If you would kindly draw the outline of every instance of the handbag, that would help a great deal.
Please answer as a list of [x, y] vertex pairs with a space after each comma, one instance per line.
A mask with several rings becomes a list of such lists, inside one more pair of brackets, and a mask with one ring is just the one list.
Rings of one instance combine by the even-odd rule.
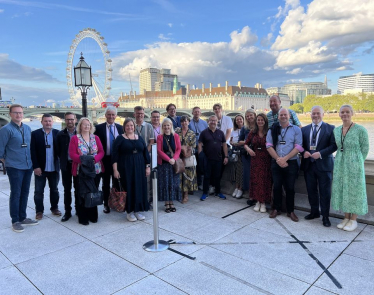
[[184, 158], [184, 161], [185, 167], [196, 167], [197, 165], [197, 163], [195, 155], [193, 155], [187, 158]]
[[182, 154], [183, 158], [187, 158], [191, 156], [192, 156], [192, 147], [187, 145], [182, 145], [181, 148], [181, 156]]
[[101, 191], [97, 191], [99, 192], [92, 193], [92, 192], [84, 194], [84, 204], [86, 208], [90, 208], [98, 206], [103, 204], [103, 192]]
[[[185, 169], [184, 162], [179, 158], [175, 160], [175, 164], [173, 166], [174, 172], [177, 174], [185, 172]], [[172, 150], [168, 141], [166, 141], [167, 145], [168, 145], [169, 151], [172, 157], [174, 156], [174, 152]]]
[[111, 189], [108, 201], [108, 204], [110, 208], [117, 211], [118, 212], [124, 212], [126, 203], [127, 192], [124, 191], [120, 182], [120, 179], [118, 179], [119, 189], [118, 191], [114, 186]]

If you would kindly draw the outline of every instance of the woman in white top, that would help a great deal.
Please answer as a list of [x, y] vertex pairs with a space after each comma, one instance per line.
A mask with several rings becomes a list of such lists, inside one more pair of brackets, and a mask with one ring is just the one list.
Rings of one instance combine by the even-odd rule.
[[230, 145], [232, 145], [234, 151], [238, 157], [238, 160], [234, 163], [233, 167], [232, 180], [236, 183], [236, 187], [232, 195], [234, 197], [238, 198], [238, 199], [242, 197], [243, 193], [242, 186], [243, 188], [243, 168], [241, 156], [241, 150], [243, 150], [244, 152], [243, 146], [239, 145], [239, 138], [240, 132], [242, 128], [244, 125], [244, 117], [241, 115], [237, 115], [234, 119], [234, 127], [232, 132], [231, 135]]

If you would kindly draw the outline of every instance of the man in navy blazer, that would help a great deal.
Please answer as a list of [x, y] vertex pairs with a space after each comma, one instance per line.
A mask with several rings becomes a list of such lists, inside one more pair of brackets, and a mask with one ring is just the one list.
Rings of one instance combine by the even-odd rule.
[[39, 220], [43, 218], [44, 208], [43, 199], [44, 201], [44, 191], [47, 178], [50, 190], [50, 201], [51, 205], [50, 209], [53, 215], [61, 216], [61, 213], [58, 208], [59, 196], [58, 186], [59, 178], [59, 169], [60, 171], [59, 160], [57, 154], [57, 145], [56, 138], [59, 131], [52, 128], [53, 124], [53, 117], [49, 114], [43, 114], [41, 123], [43, 127], [32, 132], [31, 135], [31, 141], [30, 146], [31, 156], [35, 177], [35, 187], [34, 198], [36, 213], [36, 219]]
[[94, 134], [98, 136], [102, 144], [105, 153], [104, 157], [102, 161], [104, 165], [105, 172], [101, 173], [102, 183], [102, 188], [104, 200], [104, 213], [110, 213], [110, 209], [108, 205], [108, 201], [110, 192], [110, 180], [113, 174], [113, 170], [111, 160], [111, 148], [116, 137], [123, 134], [123, 128], [121, 125], [114, 123], [117, 116], [117, 109], [112, 106], [108, 106], [105, 112], [106, 122], [97, 125], [96, 130]]
[[311, 111], [312, 124], [306, 126], [302, 128], [303, 144], [304, 151], [301, 168], [303, 170], [307, 188], [309, 202], [311, 207], [311, 213], [304, 217], [308, 220], [321, 217], [320, 216], [319, 206], [321, 208], [321, 212], [323, 225], [327, 227], [331, 226], [329, 219], [329, 214], [331, 194], [332, 173], [333, 171], [334, 159], [332, 154], [337, 150], [335, 139], [333, 132], [335, 126], [322, 122], [324, 114], [323, 108], [319, 106], [314, 106]]

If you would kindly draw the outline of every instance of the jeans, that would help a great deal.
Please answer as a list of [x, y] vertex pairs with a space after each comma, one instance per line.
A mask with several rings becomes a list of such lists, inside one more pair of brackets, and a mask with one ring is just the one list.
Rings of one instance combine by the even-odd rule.
[[204, 170], [203, 191], [204, 194], [208, 194], [209, 186], [209, 184], [212, 184], [215, 188], [215, 194], [219, 194], [220, 192], [220, 187], [221, 173], [222, 167], [223, 165], [221, 160], [216, 161], [214, 160], [209, 160], [208, 158], [207, 162], [207, 166], [205, 172]]
[[298, 175], [299, 167], [297, 160], [288, 160], [288, 167], [282, 168], [277, 164], [275, 160], [272, 160], [271, 166], [273, 181], [273, 187], [274, 209], [280, 212], [282, 207], [282, 185], [285, 189], [286, 193], [286, 201], [287, 213], [290, 213], [294, 211], [294, 201], [295, 193], [294, 186]]
[[64, 199], [65, 213], [69, 214], [70, 213], [71, 215], [72, 207], [71, 208], [72, 200], [72, 192], [71, 194], [72, 187], [72, 183], [74, 186], [75, 208], [76, 208], [79, 203], [79, 195], [78, 197], [79, 184], [78, 177], [76, 176], [72, 176], [71, 169], [72, 171], [72, 163], [68, 161], [66, 168], [66, 170], [61, 170], [62, 179], [62, 183], [64, 187]]
[[26, 212], [28, 198], [31, 179], [32, 174], [33, 170], [32, 168], [24, 170], [14, 168], [10, 167], [7, 167], [7, 174], [9, 179], [10, 187], [11, 192], [10, 193], [9, 205], [10, 211], [10, 216], [12, 220], [12, 223], [23, 221], [27, 217]]
[[59, 195], [58, 187], [59, 177], [59, 172], [43, 172], [41, 176], [35, 176], [35, 187], [34, 198], [36, 213], [44, 213], [44, 206], [43, 202], [44, 196], [44, 190], [46, 183], [47, 178], [50, 190], [50, 200], [51, 206], [50, 211], [58, 209]]

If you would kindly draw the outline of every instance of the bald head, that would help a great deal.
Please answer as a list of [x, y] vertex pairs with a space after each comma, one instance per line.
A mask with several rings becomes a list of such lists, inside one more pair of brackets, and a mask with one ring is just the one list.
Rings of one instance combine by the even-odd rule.
[[289, 110], [284, 108], [280, 108], [280, 109], [278, 113], [278, 119], [282, 127], [284, 127], [288, 126], [289, 122], [290, 116]]

